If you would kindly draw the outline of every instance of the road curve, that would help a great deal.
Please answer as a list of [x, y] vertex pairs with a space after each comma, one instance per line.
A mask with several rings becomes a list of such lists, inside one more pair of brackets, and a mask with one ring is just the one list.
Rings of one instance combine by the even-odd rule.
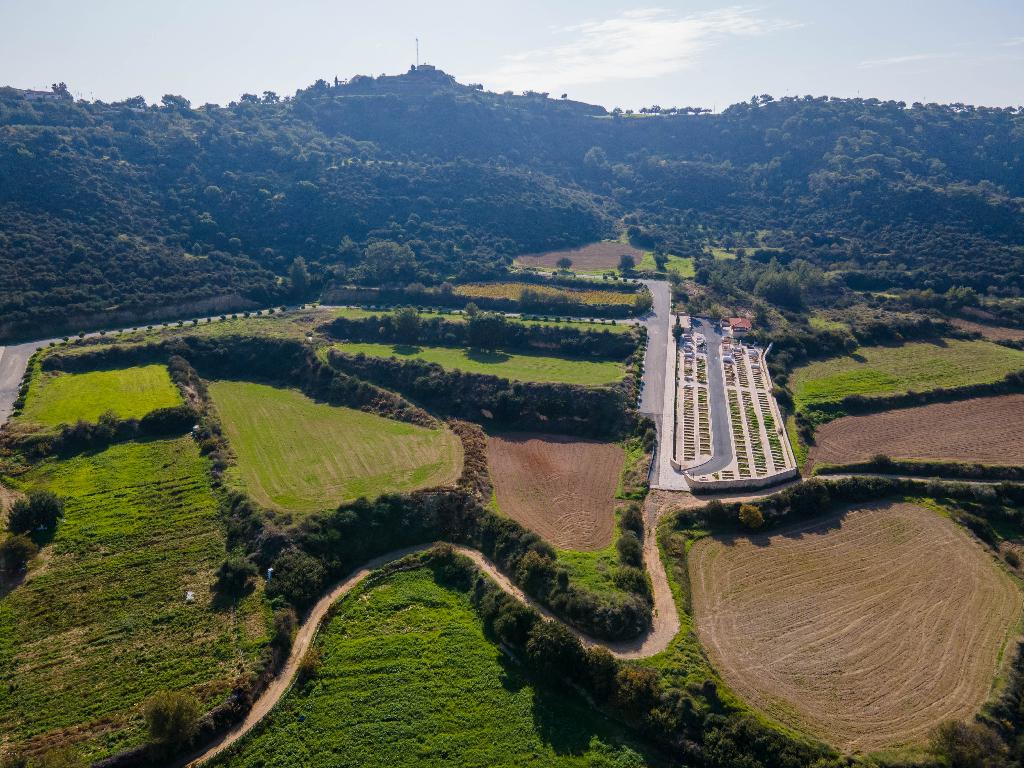
[[[389, 563], [430, 548], [436, 544], [424, 544], [396, 550], [375, 558], [337, 584], [314, 605], [296, 635], [287, 661], [278, 674], [254, 703], [243, 722], [201, 751], [175, 763], [176, 768], [184, 766], [192, 768], [208, 761], [226, 750], [253, 730], [272, 710], [292, 685], [302, 659], [312, 644], [331, 606], [366, 579], [373, 571]], [[679, 619], [656, 542], [656, 526], [660, 507], [652, 502], [645, 511], [645, 531], [644, 554], [654, 587], [655, 604], [653, 627], [637, 640], [619, 643], [599, 641], [570, 627], [586, 647], [601, 645], [620, 658], [637, 658], [651, 656], [665, 649], [679, 630]], [[534, 608], [548, 620], [561, 621], [546, 608], [524, 592], [479, 551], [456, 545], [450, 545], [460, 554], [467, 557], [505, 592]]]

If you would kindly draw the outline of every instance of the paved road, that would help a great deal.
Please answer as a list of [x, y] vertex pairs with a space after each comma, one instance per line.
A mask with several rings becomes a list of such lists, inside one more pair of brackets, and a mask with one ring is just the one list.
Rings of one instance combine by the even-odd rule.
[[640, 413], [653, 417], [660, 427], [663, 408], [666, 379], [666, 354], [670, 328], [671, 311], [670, 288], [666, 281], [648, 280], [644, 282], [650, 290], [653, 301], [653, 308], [650, 314], [642, 321], [648, 331], [648, 344], [645, 356], [643, 386], [640, 402]]
[[45, 340], [0, 348], [0, 426], [5, 424], [11, 413], [30, 357], [36, 350], [49, 344], [49, 340]]
[[715, 322], [704, 319], [694, 319], [694, 332], [704, 334], [707, 341], [709, 397], [712, 421], [712, 444], [713, 456], [709, 461], [690, 470], [692, 474], [709, 474], [724, 468], [732, 462], [734, 455], [731, 433], [731, 425], [721, 360], [721, 344], [723, 336], [720, 326]]

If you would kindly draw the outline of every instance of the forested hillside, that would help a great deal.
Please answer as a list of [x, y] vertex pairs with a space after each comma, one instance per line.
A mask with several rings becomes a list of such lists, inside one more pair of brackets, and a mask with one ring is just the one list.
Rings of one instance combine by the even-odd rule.
[[113, 104], [27, 99], [12, 89], [0, 89], [0, 337], [73, 327], [73, 318], [112, 312], [274, 302], [311, 296], [326, 279], [388, 285], [485, 278], [501, 272], [517, 254], [584, 243], [626, 231], [637, 246], [710, 260], [711, 247], [758, 249], [785, 264], [797, 258], [811, 261], [852, 287], [873, 289], [970, 287], [995, 296], [1016, 295], [1024, 281], [1024, 110], [857, 100], [758, 97], [716, 115], [684, 113], [629, 115], [542, 94], [496, 94], [459, 84], [440, 71], [421, 69], [398, 77], [358, 78], [334, 86], [322, 81], [289, 97], [246, 95], [228, 107], [194, 106], [174, 95], [151, 107], [138, 98]]

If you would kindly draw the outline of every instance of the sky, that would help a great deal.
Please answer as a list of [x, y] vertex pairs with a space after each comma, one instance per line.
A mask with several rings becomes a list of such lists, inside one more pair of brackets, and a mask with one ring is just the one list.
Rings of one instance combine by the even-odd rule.
[[271, 90], [286, 96], [320, 78], [402, 73], [415, 61], [415, 38], [420, 39], [420, 59], [452, 74], [463, 83], [482, 83], [488, 90], [540, 90], [607, 107], [700, 106], [718, 109], [756, 94], [856, 96], [913, 101], [960, 102], [1000, 106], [1024, 105], [1024, 0], [780, 0], [750, 3], [646, 1], [635, 2], [524, 0], [502, 3], [457, 0], [360, 2], [227, 0], [0, 0], [4, 32], [0, 55], [0, 85], [40, 89], [62, 80], [80, 98], [114, 101], [142, 94], [151, 103], [168, 93], [183, 95], [197, 105], [209, 102], [225, 104], [243, 94]]

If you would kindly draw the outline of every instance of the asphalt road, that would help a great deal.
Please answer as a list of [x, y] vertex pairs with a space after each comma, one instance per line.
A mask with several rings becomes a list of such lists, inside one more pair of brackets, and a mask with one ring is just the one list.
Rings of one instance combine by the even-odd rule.
[[648, 341], [644, 365], [643, 389], [640, 400], [640, 413], [650, 416], [660, 425], [663, 410], [666, 379], [666, 365], [667, 343], [670, 330], [671, 306], [669, 285], [666, 281], [644, 280], [653, 297], [653, 308], [650, 314], [642, 320], [648, 332]]
[[27, 366], [28, 360], [36, 350], [48, 344], [49, 340], [44, 341], [32, 342], [12, 346], [0, 347], [0, 426], [6, 423], [13, 409], [13, 404], [17, 397], [19, 388]]
[[694, 332], [703, 334], [707, 341], [709, 400], [712, 422], [712, 442], [713, 456], [709, 461], [690, 470], [693, 474], [709, 474], [724, 468], [732, 462], [734, 455], [731, 433], [730, 417], [721, 360], [721, 344], [723, 336], [720, 326], [711, 320], [694, 318]]

